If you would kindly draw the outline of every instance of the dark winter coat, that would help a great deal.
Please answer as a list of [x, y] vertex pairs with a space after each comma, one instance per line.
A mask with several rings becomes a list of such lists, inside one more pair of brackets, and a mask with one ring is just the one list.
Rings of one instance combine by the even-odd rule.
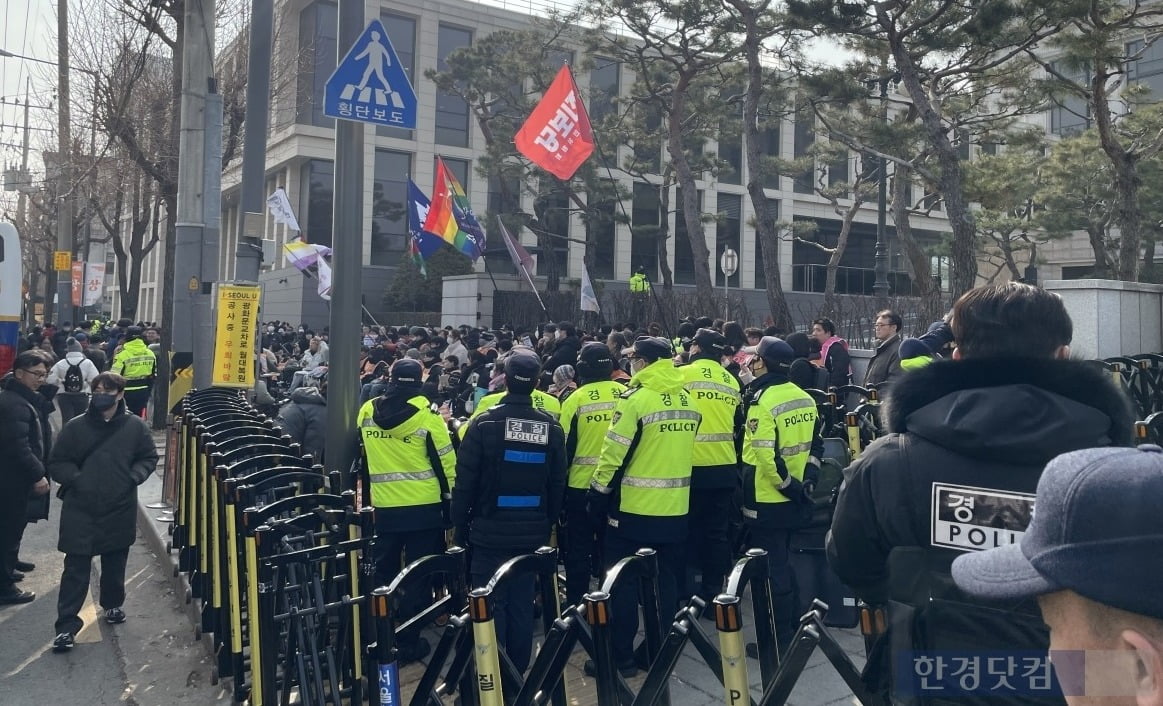
[[576, 364], [581, 344], [579, 338], [575, 336], [568, 336], [556, 342], [552, 352], [542, 369], [551, 375], [556, 369], [562, 365], [572, 365]]
[[878, 345], [870, 362], [864, 380], [864, 385], [887, 385], [899, 378], [902, 372], [900, 364], [899, 349], [901, 338], [899, 333]]
[[325, 446], [325, 432], [327, 413], [326, 400], [316, 387], [300, 387], [291, 394], [291, 401], [280, 409], [278, 417], [283, 429], [292, 439], [300, 444], [304, 454], [311, 454], [315, 462], [322, 462]]
[[92, 409], [65, 424], [50, 457], [49, 469], [53, 479], [62, 485], [58, 495], [63, 499], [58, 550], [70, 555], [93, 556], [123, 549], [132, 545], [136, 540], [137, 488], [156, 468], [158, 454], [149, 429], [143, 420], [127, 413], [121, 401], [117, 413], [108, 421]]
[[1032, 359], [974, 359], [939, 361], [902, 375], [895, 382], [881, 414], [891, 433], [873, 442], [847, 470], [826, 544], [829, 563], [841, 579], [869, 602], [883, 602], [887, 591], [889, 555], [894, 548], [919, 547], [932, 554], [955, 556], [956, 551], [931, 547], [933, 483], [1033, 494], [1045, 464], [1059, 454], [1084, 448], [1132, 445], [1134, 416], [1125, 395], [1113, 385], [1108, 376], [1079, 361]]
[[26, 494], [34, 483], [46, 476], [46, 467], [44, 462], [51, 447], [51, 431], [48, 421], [48, 415], [52, 410], [52, 404], [46, 395], [32, 390], [8, 374], [0, 383], [0, 454], [4, 460], [0, 465], [0, 493]]

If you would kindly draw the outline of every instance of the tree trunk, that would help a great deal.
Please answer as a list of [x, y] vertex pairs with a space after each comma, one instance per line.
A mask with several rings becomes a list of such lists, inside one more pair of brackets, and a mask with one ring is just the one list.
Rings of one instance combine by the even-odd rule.
[[1091, 82], [1091, 88], [1094, 105], [1105, 107], [1094, 111], [1095, 126], [1102, 148], [1112, 165], [1116, 198], [1114, 218], [1120, 229], [1120, 239], [1116, 258], [1113, 263], [1117, 280], [1137, 282], [1140, 260], [1140, 248], [1142, 241], [1142, 213], [1139, 205], [1138, 190], [1141, 183], [1137, 168], [1138, 156], [1126, 150], [1115, 135], [1110, 110], [1105, 109], [1109, 101], [1107, 82], [1111, 74], [1107, 65], [1099, 60]]
[[670, 291], [673, 287], [673, 274], [668, 261], [668, 251], [667, 244], [670, 239], [669, 223], [670, 197], [669, 183], [665, 179], [663, 184], [659, 186], [659, 227], [656, 240], [656, 249], [658, 261], [658, 268], [661, 274], [662, 285], [665, 290]]
[[1093, 273], [1094, 278], [1099, 279], [1107, 279], [1110, 275], [1108, 263], [1109, 254], [1107, 251], [1105, 241], [1105, 229], [1095, 224], [1088, 224], [1086, 231], [1087, 231], [1088, 239], [1095, 257], [1095, 263]]
[[667, 146], [678, 184], [683, 190], [683, 215], [692, 254], [696, 290], [700, 300], [709, 301], [713, 298], [714, 288], [709, 269], [710, 253], [707, 247], [698, 202], [698, 194], [695, 176], [691, 168], [682, 144], [683, 126], [686, 115], [686, 100], [692, 76], [688, 73], [678, 75], [673, 91], [668, 119], [668, 137]]
[[836, 246], [832, 248], [826, 266], [826, 273], [824, 307], [823, 316], [831, 318], [837, 314], [836, 283], [839, 264], [846, 249], [850, 235], [852, 224], [863, 202], [857, 198], [853, 203], [844, 213]]
[[921, 314], [923, 322], [934, 321], [942, 317], [944, 307], [940, 291], [934, 284], [928, 255], [913, 236], [909, 219], [909, 185], [908, 170], [897, 164], [892, 183], [892, 191], [891, 208], [896, 234], [913, 273], [913, 283], [921, 302]]
[[778, 252], [778, 241], [775, 224], [768, 207], [768, 200], [763, 187], [762, 159], [758, 137], [759, 105], [764, 86], [760, 52], [761, 39], [758, 35], [758, 17], [760, 10], [767, 7], [766, 1], [761, 8], [752, 7], [747, 0], [727, 0], [741, 15], [745, 27], [744, 50], [746, 55], [748, 80], [744, 99], [742, 131], [748, 174], [747, 190], [755, 213], [757, 243], [763, 256], [764, 270], [764, 285], [771, 316], [775, 326], [786, 331], [794, 330], [794, 323], [782, 288]]
[[976, 285], [977, 272], [975, 220], [964, 193], [964, 171], [957, 150], [950, 141], [948, 127], [921, 82], [913, 56], [893, 30], [894, 21], [883, 4], [878, 4], [877, 11], [882, 27], [889, 31], [889, 44], [903, 83], [921, 120], [930, 144], [938, 158], [940, 173], [938, 185], [953, 236], [951, 247], [951, 293], [955, 299]]

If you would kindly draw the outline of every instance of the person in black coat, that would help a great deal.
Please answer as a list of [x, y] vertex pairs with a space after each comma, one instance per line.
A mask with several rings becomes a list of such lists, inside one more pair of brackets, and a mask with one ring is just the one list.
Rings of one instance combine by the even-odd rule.
[[156, 469], [158, 454], [149, 429], [143, 420], [128, 413], [124, 400], [125, 377], [112, 373], [103, 373], [93, 381], [90, 405], [86, 413], [71, 420], [64, 426], [50, 457], [49, 467], [52, 478], [61, 484], [58, 494], [62, 501], [58, 550], [66, 554], [59, 592], [54, 651], [61, 652], [71, 649], [83, 623], [78, 614], [88, 593], [93, 556], [101, 557], [100, 604], [104, 610], [103, 617], [110, 624], [124, 623], [125, 569], [129, 551], [136, 539], [137, 489]]
[[14, 583], [24, 576], [19, 572], [33, 569], [34, 565], [18, 560], [19, 547], [26, 523], [30, 493], [40, 496], [47, 495], [49, 487], [44, 460], [51, 444], [51, 432], [47, 418], [52, 409], [50, 389], [47, 399], [40, 391], [46, 378], [52, 362], [48, 354], [38, 349], [30, 349], [17, 356], [11, 373], [0, 380], [0, 452], [5, 460], [0, 465], [0, 605], [29, 602], [35, 598], [34, 592], [18, 590]]
[[958, 593], [948, 569], [957, 555], [1017, 541], [1030, 522], [1036, 485], [1047, 462], [1060, 454], [1082, 448], [1132, 445], [1134, 416], [1126, 397], [1105, 374], [1082, 362], [1068, 359], [1073, 326], [1059, 296], [1029, 285], [1012, 283], [973, 289], [956, 302], [949, 325], [956, 347], [952, 360], [937, 361], [899, 376], [881, 410], [890, 433], [872, 443], [845, 472], [825, 550], [834, 573], [868, 603], [889, 605], [890, 632], [873, 648], [866, 673], [891, 674], [891, 653], [901, 650], [1047, 650], [1049, 641], [1038, 614], [1014, 605], [1004, 614]]
[[326, 382], [319, 387], [300, 387], [291, 394], [290, 401], [279, 410], [278, 420], [286, 433], [291, 436], [292, 440], [300, 444], [302, 453], [311, 455], [314, 463], [322, 463], [324, 459], [325, 439], [325, 430], [327, 415]]
[[555, 339], [551, 354], [546, 361], [543, 370], [548, 371], [550, 375], [562, 365], [573, 365], [576, 361], [581, 345], [573, 324], [567, 321], [562, 321], [556, 325]]
[[[457, 545], [472, 548], [470, 572], [473, 587], [483, 587], [504, 562], [516, 556], [532, 552], [549, 542], [551, 529], [563, 507], [567, 476], [564, 431], [552, 417], [532, 407], [531, 396], [541, 367], [534, 351], [521, 347], [506, 356], [504, 367], [507, 394], [498, 404], [472, 420], [457, 452], [456, 481], [452, 489], [451, 516]], [[494, 594], [497, 638], [516, 667], [524, 673], [531, 657], [534, 626], [533, 603], [536, 577], [528, 576], [516, 579]]]

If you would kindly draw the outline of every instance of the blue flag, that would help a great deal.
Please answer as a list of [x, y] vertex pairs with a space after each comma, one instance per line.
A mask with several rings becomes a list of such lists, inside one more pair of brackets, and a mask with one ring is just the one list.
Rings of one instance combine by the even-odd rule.
[[444, 242], [439, 236], [423, 230], [422, 226], [426, 220], [430, 205], [430, 201], [413, 181], [409, 180], [408, 217], [408, 229], [411, 237], [409, 250], [412, 258], [423, 275], [427, 277], [425, 261], [441, 247]]

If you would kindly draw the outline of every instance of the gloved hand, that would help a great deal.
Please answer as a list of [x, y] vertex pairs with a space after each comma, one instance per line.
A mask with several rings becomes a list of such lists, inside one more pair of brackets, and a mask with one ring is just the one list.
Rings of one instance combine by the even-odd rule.
[[586, 501], [587, 514], [590, 520], [591, 526], [596, 529], [605, 525], [608, 517], [610, 502], [610, 495], [601, 493], [592, 489], [587, 492]]
[[469, 544], [469, 528], [466, 526], [458, 526], [454, 528], [453, 535], [453, 544], [463, 548], [468, 548]]

